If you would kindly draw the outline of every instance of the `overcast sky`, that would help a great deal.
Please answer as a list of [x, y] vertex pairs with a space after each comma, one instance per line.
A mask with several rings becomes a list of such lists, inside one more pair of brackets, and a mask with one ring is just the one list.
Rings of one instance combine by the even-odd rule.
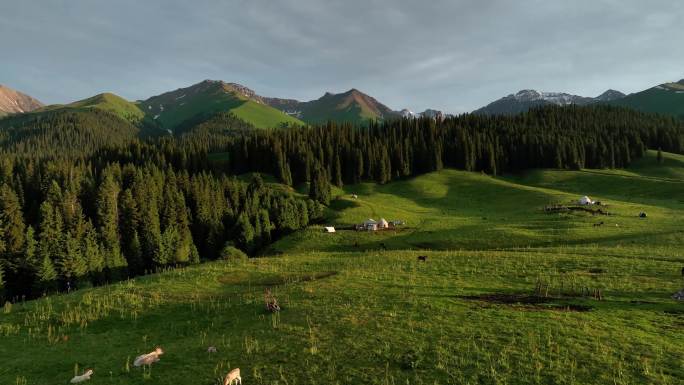
[[0, 82], [49, 103], [65, 103], [109, 90], [134, 101], [211, 78], [244, 84], [262, 95], [310, 100], [320, 97], [325, 91], [340, 92], [356, 87], [395, 109], [408, 108], [418, 111], [431, 107], [453, 113], [469, 111], [496, 99], [525, 88], [596, 96], [610, 87], [628, 93], [684, 78], [684, 1], [602, 0], [482, 0], [478, 1], [354, 0], [183, 0], [0, 0]]

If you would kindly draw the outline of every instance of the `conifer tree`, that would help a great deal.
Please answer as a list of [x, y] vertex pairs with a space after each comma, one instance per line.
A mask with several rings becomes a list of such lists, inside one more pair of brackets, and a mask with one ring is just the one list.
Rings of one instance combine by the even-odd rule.
[[253, 251], [252, 250], [254, 238], [254, 229], [248, 218], [246, 214], [241, 214], [238, 219], [236, 226], [237, 237], [237, 241], [240, 246], [249, 252]]
[[58, 275], [53, 263], [51, 259], [47, 256], [43, 256], [43, 257], [38, 266], [38, 270], [36, 275], [38, 287], [38, 289], [44, 292], [54, 289], [56, 286], [56, 282]]
[[86, 228], [81, 247], [86, 261], [88, 271], [95, 281], [98, 281], [102, 278], [101, 275], [105, 267], [105, 258], [103, 254], [103, 248], [98, 241], [97, 233], [90, 222], [87, 222]]
[[25, 241], [25, 245], [24, 254], [25, 262], [29, 270], [33, 272], [37, 271], [38, 262], [37, 257], [37, 242], [35, 238], [35, 231], [32, 226], [28, 226], [26, 232]]
[[127, 264], [120, 253], [119, 232], [118, 223], [119, 219], [118, 210], [118, 203], [119, 187], [110, 171], [106, 170], [103, 174], [103, 178], [98, 190], [96, 204], [98, 229], [104, 250], [105, 264], [108, 269], [112, 272], [118, 272]]
[[142, 252], [140, 240], [138, 233], [138, 229], [140, 225], [140, 215], [137, 203], [133, 197], [131, 189], [126, 189], [120, 195], [120, 208], [119, 227], [121, 235], [121, 239], [122, 251], [128, 266], [131, 271], [136, 274], [141, 274], [144, 270], [144, 264], [142, 260]]
[[25, 226], [20, 203], [17, 196], [8, 184], [3, 184], [0, 188], [0, 233], [4, 239], [5, 246], [4, 251], [12, 256], [13, 259], [18, 258], [19, 254], [23, 251], [25, 239]]
[[78, 239], [73, 236], [70, 232], [67, 232], [65, 236], [65, 250], [57, 257], [56, 264], [59, 269], [60, 276], [64, 277], [68, 281], [76, 280], [85, 275], [88, 270], [88, 265], [81, 251], [81, 246]]
[[331, 195], [331, 191], [330, 180], [325, 170], [318, 164], [313, 167], [312, 171], [312, 175], [310, 179], [309, 196], [310, 198], [323, 204], [328, 205], [330, 201]]

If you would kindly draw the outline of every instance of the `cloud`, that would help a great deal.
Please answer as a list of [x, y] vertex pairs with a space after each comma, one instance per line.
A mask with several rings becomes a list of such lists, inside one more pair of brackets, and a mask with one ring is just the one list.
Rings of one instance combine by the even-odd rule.
[[678, 49], [684, 32], [677, 24], [684, 16], [684, 3], [675, 0], [654, 2], [605, 0], [562, 2], [535, 0], [446, 1], [438, 0], [427, 2], [379, 0], [322, 1], [318, 0], [266, 0], [138, 1], [70, 0], [43, 2], [29, 0], [0, 3], [0, 47], [4, 47], [0, 82], [23, 91], [50, 103], [66, 102], [109, 90], [131, 99], [140, 99], [209, 78], [240, 82], [265, 95], [306, 99], [317, 98], [325, 92], [359, 88], [395, 108], [437, 108], [452, 112], [470, 111], [502, 96], [526, 87], [596, 96], [609, 87], [632, 93], [659, 83], [684, 77], [684, 51]]

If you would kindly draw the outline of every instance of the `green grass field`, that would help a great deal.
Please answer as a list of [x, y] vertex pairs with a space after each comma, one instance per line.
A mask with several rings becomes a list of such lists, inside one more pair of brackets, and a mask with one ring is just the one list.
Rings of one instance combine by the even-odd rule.
[[[360, 184], [337, 190], [325, 224], [343, 228], [373, 217], [407, 221], [402, 229], [372, 233], [343, 230], [327, 235], [319, 225], [281, 239], [264, 252], [264, 256], [243, 263], [215, 262], [165, 272], [117, 284], [5, 306], [0, 312], [0, 384], [66, 384], [76, 369], [94, 368], [93, 384], [213, 384], [231, 368], [241, 367], [244, 384], [680, 384], [684, 382], [684, 306], [669, 297], [684, 286], [680, 271], [684, 263], [684, 157], [667, 154], [662, 165], [652, 152], [627, 170], [537, 171], [501, 177], [447, 170], [385, 185]], [[610, 216], [577, 213], [547, 214], [542, 210], [548, 204], [571, 203], [584, 194], [602, 201]], [[161, 345], [166, 352], [150, 371], [131, 366], [134, 357]], [[277, 297], [283, 310], [274, 316], [264, 311], [263, 292], [268, 286]], [[207, 346], [217, 346], [218, 353], [206, 353]], [[416, 261], [418, 255], [427, 255], [427, 262]], [[649, 217], [637, 217], [643, 210]]]

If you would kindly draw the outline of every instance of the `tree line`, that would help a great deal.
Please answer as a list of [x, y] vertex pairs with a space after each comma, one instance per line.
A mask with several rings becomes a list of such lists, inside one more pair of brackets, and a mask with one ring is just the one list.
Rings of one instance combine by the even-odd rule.
[[[132, 142], [128, 146], [98, 149], [98, 157], [109, 160], [135, 162], [164, 160], [179, 169], [213, 170], [230, 174], [239, 174], [256, 171], [272, 174], [287, 186], [325, 179], [337, 186], [368, 180], [383, 183], [448, 167], [470, 171], [482, 171], [493, 175], [535, 168], [577, 169], [584, 168], [622, 168], [641, 157], [648, 148], [680, 153], [684, 152], [684, 124], [674, 118], [651, 115], [609, 106], [569, 107], [546, 106], [515, 116], [501, 116], [463, 115], [438, 121], [429, 118], [396, 120], [372, 123], [365, 128], [331, 122], [320, 126], [267, 131], [251, 130], [230, 131], [225, 116], [203, 123], [200, 130], [189, 130], [179, 137], [163, 137], [146, 143]], [[219, 162], [215, 154], [226, 154]], [[312, 177], [324, 173], [326, 178]]]

